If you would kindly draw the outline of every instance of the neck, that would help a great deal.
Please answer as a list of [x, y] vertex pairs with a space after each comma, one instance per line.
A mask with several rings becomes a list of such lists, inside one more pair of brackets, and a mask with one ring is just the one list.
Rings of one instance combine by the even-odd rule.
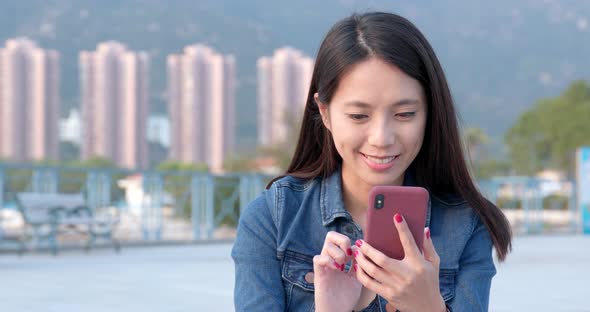
[[[360, 225], [364, 228], [365, 216], [368, 206], [369, 191], [374, 186], [365, 182], [353, 172], [343, 165], [341, 174], [342, 180], [342, 195], [345, 208], [351, 215], [356, 223]], [[403, 177], [401, 177], [401, 181], [397, 181], [391, 185], [403, 185]]]
[[365, 214], [367, 209], [368, 196], [371, 186], [367, 184], [363, 183], [358, 183], [349, 177], [348, 178], [346, 174], [343, 170], [342, 177], [342, 193], [344, 205], [346, 209], [355, 219], [356, 222], [356, 216], [360, 216]]

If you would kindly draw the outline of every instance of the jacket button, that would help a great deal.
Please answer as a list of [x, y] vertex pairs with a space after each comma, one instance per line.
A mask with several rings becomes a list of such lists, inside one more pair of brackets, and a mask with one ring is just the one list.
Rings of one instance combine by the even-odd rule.
[[312, 272], [308, 272], [305, 276], [305, 281], [311, 284], [315, 283], [314, 282], [314, 273]]

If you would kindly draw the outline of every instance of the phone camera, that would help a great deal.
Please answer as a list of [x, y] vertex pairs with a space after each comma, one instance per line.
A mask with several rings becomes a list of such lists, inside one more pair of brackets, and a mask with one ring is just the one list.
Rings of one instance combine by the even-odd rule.
[[384, 207], [384, 196], [383, 194], [379, 194], [375, 196], [375, 199], [374, 206], [376, 209], [380, 209]]

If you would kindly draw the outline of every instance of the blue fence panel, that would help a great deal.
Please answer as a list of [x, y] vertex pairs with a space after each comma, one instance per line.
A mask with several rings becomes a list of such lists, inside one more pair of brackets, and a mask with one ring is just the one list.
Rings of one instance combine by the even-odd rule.
[[[115, 234], [121, 242], [141, 241], [145, 242], [174, 240], [207, 240], [219, 238], [231, 238], [239, 221], [240, 212], [252, 201], [263, 192], [265, 184], [272, 178], [261, 174], [246, 173], [240, 174], [212, 175], [208, 173], [163, 171], [137, 171], [103, 168], [83, 168], [43, 166], [20, 164], [0, 164], [0, 209], [14, 207], [16, 194], [20, 192], [64, 193], [82, 193], [85, 197], [87, 206], [96, 213], [105, 210], [116, 210], [121, 217], [120, 225]], [[229, 232], [217, 234], [228, 228]]]

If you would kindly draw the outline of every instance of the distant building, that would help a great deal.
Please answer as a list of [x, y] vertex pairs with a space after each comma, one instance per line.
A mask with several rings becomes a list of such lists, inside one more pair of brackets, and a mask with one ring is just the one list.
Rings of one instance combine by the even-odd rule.
[[139, 169], [146, 168], [148, 164], [148, 149], [146, 135], [147, 129], [149, 77], [149, 59], [147, 53], [129, 51], [123, 44], [113, 41], [99, 43], [95, 52], [81, 51], [79, 61], [81, 78], [82, 119], [81, 158], [86, 159], [93, 157], [103, 157], [111, 160], [117, 165], [124, 168]]
[[168, 101], [171, 130], [170, 159], [186, 163], [206, 163], [212, 171], [217, 172], [222, 171], [224, 161], [233, 150], [235, 145], [235, 89], [236, 85], [235, 70], [236, 65], [234, 56], [220, 54], [211, 48], [200, 43], [186, 47], [181, 55], [169, 55], [167, 61], [168, 83]]
[[170, 122], [167, 116], [159, 115], [152, 115], [148, 117], [148, 122], [147, 135], [148, 141], [156, 142], [167, 148], [170, 146]]
[[68, 117], [61, 119], [59, 123], [60, 135], [60, 141], [66, 141], [71, 142], [79, 146], [81, 142], [81, 117], [80, 112], [76, 109], [71, 109], [69, 113]]
[[59, 156], [59, 131], [58, 126], [60, 101], [59, 88], [60, 77], [59, 68], [59, 55], [56, 51], [40, 49], [35, 42], [25, 38], [7, 39], [6, 46], [0, 49], [0, 158], [9, 159], [18, 162], [49, 159], [57, 160]]
[[[147, 140], [149, 141], [156, 142], [164, 147], [168, 148], [170, 144], [170, 122], [166, 115], [149, 115], [147, 123]], [[79, 110], [75, 109], [71, 109], [67, 117], [61, 119], [59, 123], [60, 135], [60, 141], [68, 141], [78, 145], [81, 143], [81, 116]]]
[[284, 47], [275, 51], [273, 57], [262, 57], [257, 61], [258, 77], [258, 145], [269, 145], [283, 143], [288, 137], [288, 131], [291, 131], [302, 116], [306, 102], [314, 64], [313, 59], [306, 56], [298, 50], [288, 47]]

